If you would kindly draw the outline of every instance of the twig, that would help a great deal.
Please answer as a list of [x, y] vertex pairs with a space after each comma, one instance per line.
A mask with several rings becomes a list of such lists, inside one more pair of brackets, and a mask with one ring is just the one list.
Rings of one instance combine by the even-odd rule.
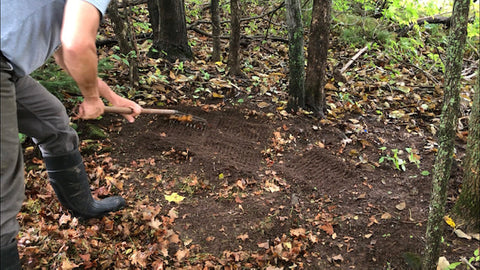
[[392, 57], [396, 60], [410, 66], [415, 68], [423, 72], [425, 75], [426, 76], [436, 84], [439, 84], [439, 81], [433, 76], [429, 73], [419, 67], [414, 64], [409, 63], [401, 60], [395, 56], [393, 55]]
[[468, 261], [465, 257], [461, 257], [460, 260], [461, 261], [469, 266], [471, 269], [476, 270], [476, 267], [475, 267], [469, 262]]
[[[282, 42], [284, 43], [288, 43], [288, 40], [284, 38], [275, 36], [271, 36], [266, 38], [262, 35], [263, 36], [243, 36], [242, 34], [241, 39], [256, 40], [263, 40], [268, 39], [274, 41]], [[186, 29], [191, 30], [200, 34], [208, 37], [212, 37], [212, 34], [202, 30], [195, 27], [189, 27]], [[231, 37], [224, 35], [219, 37], [222, 39], [228, 40]]]
[[273, 9], [269, 15], [268, 24], [265, 36], [265, 38], [266, 40], [269, 34], [270, 25], [272, 24], [272, 20], [274, 15], [276, 12], [277, 11], [283, 7], [285, 3], [283, 0], [280, 5], [279, 5], [274, 9]]
[[368, 44], [368, 45], [363, 48], [354, 55], [346, 65], [344, 65], [340, 71], [341, 74], [343, 74], [353, 62], [361, 56], [368, 48], [371, 43]]

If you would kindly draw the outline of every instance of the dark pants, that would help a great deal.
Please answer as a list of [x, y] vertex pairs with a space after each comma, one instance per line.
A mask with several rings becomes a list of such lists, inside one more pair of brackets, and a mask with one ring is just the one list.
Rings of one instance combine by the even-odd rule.
[[1, 127], [1, 167], [0, 190], [1, 196], [0, 227], [1, 247], [13, 241], [20, 229], [16, 218], [24, 199], [24, 179], [23, 152], [19, 140], [19, 132], [31, 137], [39, 147], [43, 156], [60, 156], [77, 149], [78, 145], [78, 137], [76, 131], [69, 126], [69, 118], [62, 103], [42, 86], [29, 76], [18, 78], [14, 76], [9, 63], [2, 56], [0, 69]]

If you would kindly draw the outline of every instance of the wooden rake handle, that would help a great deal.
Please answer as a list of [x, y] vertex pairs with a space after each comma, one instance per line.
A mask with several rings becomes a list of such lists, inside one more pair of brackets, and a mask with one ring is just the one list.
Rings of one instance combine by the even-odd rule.
[[[142, 108], [141, 113], [144, 114], [149, 114], [170, 115], [174, 115], [179, 113], [179, 111], [170, 109], [158, 109], [146, 108]], [[134, 111], [130, 108], [126, 107], [106, 106], [104, 112], [106, 113], [110, 113], [129, 114], [133, 112]]]

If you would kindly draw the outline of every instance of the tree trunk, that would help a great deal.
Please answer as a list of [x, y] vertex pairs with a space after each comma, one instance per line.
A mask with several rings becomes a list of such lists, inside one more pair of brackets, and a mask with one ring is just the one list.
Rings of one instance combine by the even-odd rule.
[[220, 53], [220, 38], [221, 32], [220, 23], [219, 4], [219, 0], [211, 0], [211, 5], [210, 12], [211, 10], [212, 30], [213, 43], [212, 60], [213, 62], [217, 62], [221, 60]]
[[304, 68], [305, 64], [304, 47], [304, 35], [301, 10], [300, 1], [298, 0], [286, 0], [286, 13], [289, 42], [289, 98], [287, 108], [290, 110], [297, 111], [299, 107], [304, 107], [305, 103], [305, 91], [304, 87], [305, 81], [305, 72]]
[[153, 43], [153, 47], [149, 53], [149, 57], [155, 58], [162, 57], [171, 62], [178, 60], [182, 61], [192, 59], [193, 54], [188, 43], [185, 12], [184, 1], [182, 0], [148, 0], [148, 6], [154, 36]]
[[477, 77], [473, 99], [472, 112], [469, 118], [469, 132], [467, 142], [467, 147], [464, 165], [463, 167], [465, 172], [464, 175], [461, 193], [458, 200], [455, 205], [454, 210], [454, 216], [464, 224], [465, 224], [467, 231], [478, 232], [480, 225], [480, 141], [480, 70], [477, 70]]
[[228, 63], [230, 75], [233, 76], [242, 76], [243, 74], [240, 67], [240, 61], [239, 57], [240, 47], [240, 37], [241, 33], [240, 24], [240, 6], [238, 0], [230, 0], [231, 10], [231, 30], [229, 48], [229, 59]]
[[470, 0], [455, 0], [452, 15], [452, 27], [450, 31], [447, 48], [447, 54], [444, 90], [445, 94], [438, 136], [438, 141], [439, 147], [434, 166], [433, 173], [433, 181], [426, 235], [426, 243], [423, 264], [423, 270], [435, 269], [440, 252], [440, 243], [444, 226], [443, 217], [445, 214], [445, 207], [447, 192], [447, 186], [450, 175], [451, 168], [454, 151], [454, 142], [457, 123], [458, 119], [459, 105], [460, 79], [463, 60], [464, 47], [466, 40], [468, 15]]
[[311, 23], [308, 50], [307, 64], [305, 86], [305, 105], [310, 109], [318, 116], [323, 117], [326, 109], [326, 105], [324, 88], [326, 75], [327, 57], [328, 52], [331, 12], [332, 0], [313, 0], [312, 22]]
[[[128, 18], [128, 6], [124, 8], [125, 13], [123, 19], [120, 14], [118, 5], [117, 0], [112, 0], [108, 10], [108, 14], [113, 24], [114, 33], [117, 38], [119, 43], [120, 51], [127, 60], [128, 61], [129, 75], [130, 85], [133, 89], [138, 83], [138, 72], [137, 53], [134, 35], [130, 29], [129, 22], [124, 19], [125, 18]], [[124, 1], [124, 5], [128, 5], [128, 1]]]

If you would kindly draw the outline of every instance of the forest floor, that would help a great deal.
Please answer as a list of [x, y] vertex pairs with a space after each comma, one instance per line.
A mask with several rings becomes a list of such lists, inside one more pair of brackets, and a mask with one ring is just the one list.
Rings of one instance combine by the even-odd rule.
[[[134, 123], [127, 123], [118, 115], [107, 115], [95, 121], [74, 121], [81, 140], [81, 148], [94, 197], [121, 195], [127, 200], [127, 208], [102, 218], [83, 221], [72, 217], [56, 200], [37, 148], [26, 142], [26, 199], [19, 217], [21, 228], [19, 243], [21, 259], [25, 269], [397, 269], [416, 269], [415, 256], [423, 252], [432, 178], [431, 174], [437, 146], [436, 135], [442, 99], [441, 72], [423, 72], [401, 61], [391, 71], [384, 66], [391, 61], [381, 50], [367, 52], [371, 57], [362, 57], [348, 70], [344, 84], [335, 81], [330, 70], [327, 91], [328, 113], [326, 119], [316, 119], [306, 112], [292, 114], [285, 111], [287, 62], [284, 44], [264, 44], [253, 42], [245, 47], [242, 61], [250, 64], [249, 80], [228, 79], [222, 63], [209, 63], [203, 48], [199, 44], [195, 50], [196, 60], [181, 66], [144, 58], [140, 72], [152, 74], [161, 70], [168, 82], [147, 82], [136, 92], [135, 99], [145, 107], [158, 107], [174, 109], [203, 118], [208, 122], [203, 129], [157, 115], [140, 115]], [[479, 246], [479, 240], [459, 238], [445, 223], [441, 252], [451, 263], [470, 258]], [[459, 193], [463, 174], [461, 164], [465, 151], [467, 134], [466, 115], [462, 115], [457, 135], [455, 161], [449, 186], [447, 210], [452, 207]], [[110, 85], [128, 85], [127, 69], [119, 64], [104, 75]], [[347, 62], [357, 51], [350, 49], [332, 51], [336, 65]], [[468, 112], [473, 80], [464, 82], [462, 106]], [[114, 54], [110, 47], [99, 50], [103, 57]], [[197, 37], [198, 44], [206, 41]]]
[[[211, 104], [200, 107], [176, 106], [172, 108], [204, 118], [208, 123], [204, 129], [197, 129], [153, 115], [142, 115], [132, 124], [125, 123], [120, 117], [107, 116], [95, 123], [108, 133], [108, 139], [92, 140], [91, 136], [83, 137], [83, 151], [97, 197], [115, 194], [122, 195], [128, 202], [127, 208], [102, 219], [79, 222], [60, 209], [51, 189], [45, 184], [45, 171], [31, 170], [30, 177], [37, 175], [44, 181], [29, 184], [42, 188], [27, 187], [28, 204], [38, 200], [43, 201], [38, 212], [41, 221], [24, 210], [21, 242], [23, 259], [28, 266], [41, 266], [45, 263], [66, 269], [70, 267], [112, 269], [288, 269], [410, 269], [405, 259], [423, 251], [431, 181], [431, 177], [422, 175], [422, 171], [431, 171], [434, 155], [426, 138], [407, 131], [403, 126], [386, 124], [376, 119], [353, 114], [340, 121], [320, 121], [303, 116], [283, 116], [253, 107]], [[441, 254], [452, 262], [471, 257], [480, 242], [459, 238], [446, 226]], [[413, 148], [421, 158], [420, 167], [408, 163], [405, 171], [397, 170], [389, 163], [377, 164], [382, 155], [381, 146], [398, 149]], [[448, 208], [455, 201], [462, 177], [461, 169], [456, 165], [451, 179]], [[89, 128], [88, 120], [80, 123], [80, 130]], [[31, 230], [38, 231], [40, 235], [32, 240]], [[458, 146], [461, 150], [464, 144], [459, 142]]]

